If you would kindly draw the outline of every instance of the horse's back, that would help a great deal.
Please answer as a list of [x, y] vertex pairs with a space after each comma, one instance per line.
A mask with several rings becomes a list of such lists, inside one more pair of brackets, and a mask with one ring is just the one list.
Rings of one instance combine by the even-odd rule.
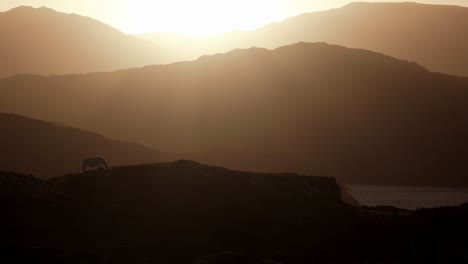
[[83, 172], [86, 168], [87, 167], [91, 167], [93, 168], [98, 167], [102, 165], [103, 166], [107, 169], [108, 167], [107, 163], [103, 157], [97, 156], [96, 157], [90, 158], [83, 158], [82, 161], [82, 168]]

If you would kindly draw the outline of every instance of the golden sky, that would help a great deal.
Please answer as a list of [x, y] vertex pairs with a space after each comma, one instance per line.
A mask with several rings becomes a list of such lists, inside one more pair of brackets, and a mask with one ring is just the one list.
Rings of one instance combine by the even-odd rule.
[[[339, 7], [347, 4], [353, 0], [0, 0], [0, 11], [5, 11], [18, 6], [24, 5], [37, 7], [44, 6], [66, 13], [74, 13], [95, 18], [129, 34], [134, 34], [148, 32], [171, 32], [201, 34], [217, 33], [235, 30], [245, 30], [254, 29], [271, 22], [278, 21], [297, 14]], [[468, 6], [468, 0], [417, 0], [418, 2], [434, 4], [451, 4]], [[374, 2], [400, 2], [397, 0], [370, 0]]]

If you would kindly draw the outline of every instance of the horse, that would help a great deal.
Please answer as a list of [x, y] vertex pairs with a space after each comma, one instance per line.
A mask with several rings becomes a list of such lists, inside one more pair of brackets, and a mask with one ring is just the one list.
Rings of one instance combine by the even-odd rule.
[[108, 169], [108, 167], [107, 163], [103, 157], [97, 156], [93, 158], [86, 158], [82, 159], [82, 173], [85, 172], [86, 168], [88, 167], [95, 168], [99, 168], [102, 166], [106, 169]]

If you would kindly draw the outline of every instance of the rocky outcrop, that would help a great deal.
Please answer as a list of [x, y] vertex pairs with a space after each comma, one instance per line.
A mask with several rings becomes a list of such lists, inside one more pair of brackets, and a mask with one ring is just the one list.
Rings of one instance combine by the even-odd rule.
[[[84, 174], [73, 174], [50, 181], [48, 186], [56, 190], [60, 190], [71, 195], [77, 195], [81, 197], [88, 195], [94, 195], [106, 199], [122, 197], [127, 199], [129, 194], [135, 198], [143, 194], [150, 195], [144, 199], [149, 199], [154, 195], [165, 195], [167, 200], [176, 200], [182, 197], [190, 202], [196, 199], [203, 198], [198, 194], [203, 193], [204, 203], [232, 202], [249, 204], [255, 200], [263, 198], [274, 199], [286, 199], [320, 201], [335, 203], [341, 203], [341, 189], [333, 177], [327, 177], [307, 176], [289, 173], [255, 173], [236, 171], [224, 168], [205, 165], [189, 160], [180, 160], [175, 162], [116, 167], [109, 170], [101, 170], [91, 171]], [[78, 190], [77, 185], [83, 188]], [[107, 193], [112, 190], [113, 194]], [[209, 197], [213, 200], [205, 199]]]
[[305, 176], [293, 174], [265, 174], [236, 171], [201, 164], [191, 161], [182, 160], [176, 162], [128, 166], [68, 175], [43, 182], [30, 192], [25, 187], [22, 192], [0, 192], [0, 206], [2, 213], [0, 224], [3, 229], [0, 238], [0, 262], [37, 261], [41, 263], [183, 263], [215, 264], [219, 263], [248, 264], [285, 263], [324, 263], [369, 263], [378, 259], [380, 263], [429, 263], [442, 255], [448, 260], [443, 263], [465, 263], [465, 251], [454, 252], [453, 248], [466, 248], [468, 207], [440, 208], [409, 213], [391, 208], [356, 208], [345, 204], [339, 198], [340, 189], [333, 178]]
[[[325, 233], [323, 227], [329, 230], [342, 226], [351, 213], [350, 207], [340, 201], [340, 189], [334, 178], [305, 176], [295, 174], [251, 173], [210, 166], [187, 160], [173, 162], [115, 167], [105, 170], [88, 171], [82, 174], [71, 174], [45, 181], [32, 195], [7, 195], [5, 199], [0, 199], [0, 206], [9, 217], [0, 219], [0, 226], [10, 226], [9, 231], [0, 237], [0, 245], [9, 241], [42, 241], [41, 246], [48, 248], [73, 248], [77, 245], [80, 250], [91, 251], [104, 245], [108, 248], [114, 248], [113, 256], [130, 249], [132, 255], [141, 255], [160, 263], [168, 263], [166, 257], [175, 258], [180, 261], [170, 263], [193, 263], [214, 252], [234, 251], [250, 256], [250, 251], [260, 245], [283, 251], [295, 243], [300, 245], [312, 232], [314, 243], [320, 242], [319, 233]], [[140, 254], [135, 249], [152, 249]], [[171, 252], [180, 252], [175, 257]]]
[[42, 183], [43, 182], [39, 179], [38, 179], [31, 175], [25, 175], [17, 173], [11, 172], [0, 172], [0, 191], [7, 190], [11, 190], [20, 189], [23, 187], [28, 187], [37, 185]]

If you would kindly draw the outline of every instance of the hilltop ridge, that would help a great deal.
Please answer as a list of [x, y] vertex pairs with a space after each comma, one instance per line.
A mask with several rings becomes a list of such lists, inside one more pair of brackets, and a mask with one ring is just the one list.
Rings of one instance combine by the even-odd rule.
[[[376, 3], [358, 2], [349, 4], [343, 7], [303, 14], [288, 18], [282, 21], [269, 24], [256, 30], [241, 32], [232, 32], [203, 37], [195, 37], [171, 35], [153, 33], [136, 35], [141, 38], [152, 41], [169, 52], [177, 55], [178, 60], [190, 60], [198, 57], [203, 54], [211, 54], [228, 51], [237, 48], [262, 47], [270, 49], [303, 41], [308, 42], [324, 42], [348, 47], [365, 49], [389, 55], [401, 59], [416, 62], [432, 71], [461, 76], [468, 76], [468, 53], [466, 48], [468, 41], [468, 8], [459, 6], [422, 4], [418, 3]], [[191, 43], [190, 47], [186, 47], [185, 43]]]
[[100, 71], [107, 71], [160, 63], [166, 61], [166, 56], [160, 48], [150, 42], [126, 35], [120, 31], [95, 19], [75, 14], [67, 14], [45, 7], [37, 8], [22, 6], [0, 13], [0, 55], [3, 59], [0, 63], [0, 78], [11, 76], [17, 74], [36, 74], [45, 75], [95, 72]]

